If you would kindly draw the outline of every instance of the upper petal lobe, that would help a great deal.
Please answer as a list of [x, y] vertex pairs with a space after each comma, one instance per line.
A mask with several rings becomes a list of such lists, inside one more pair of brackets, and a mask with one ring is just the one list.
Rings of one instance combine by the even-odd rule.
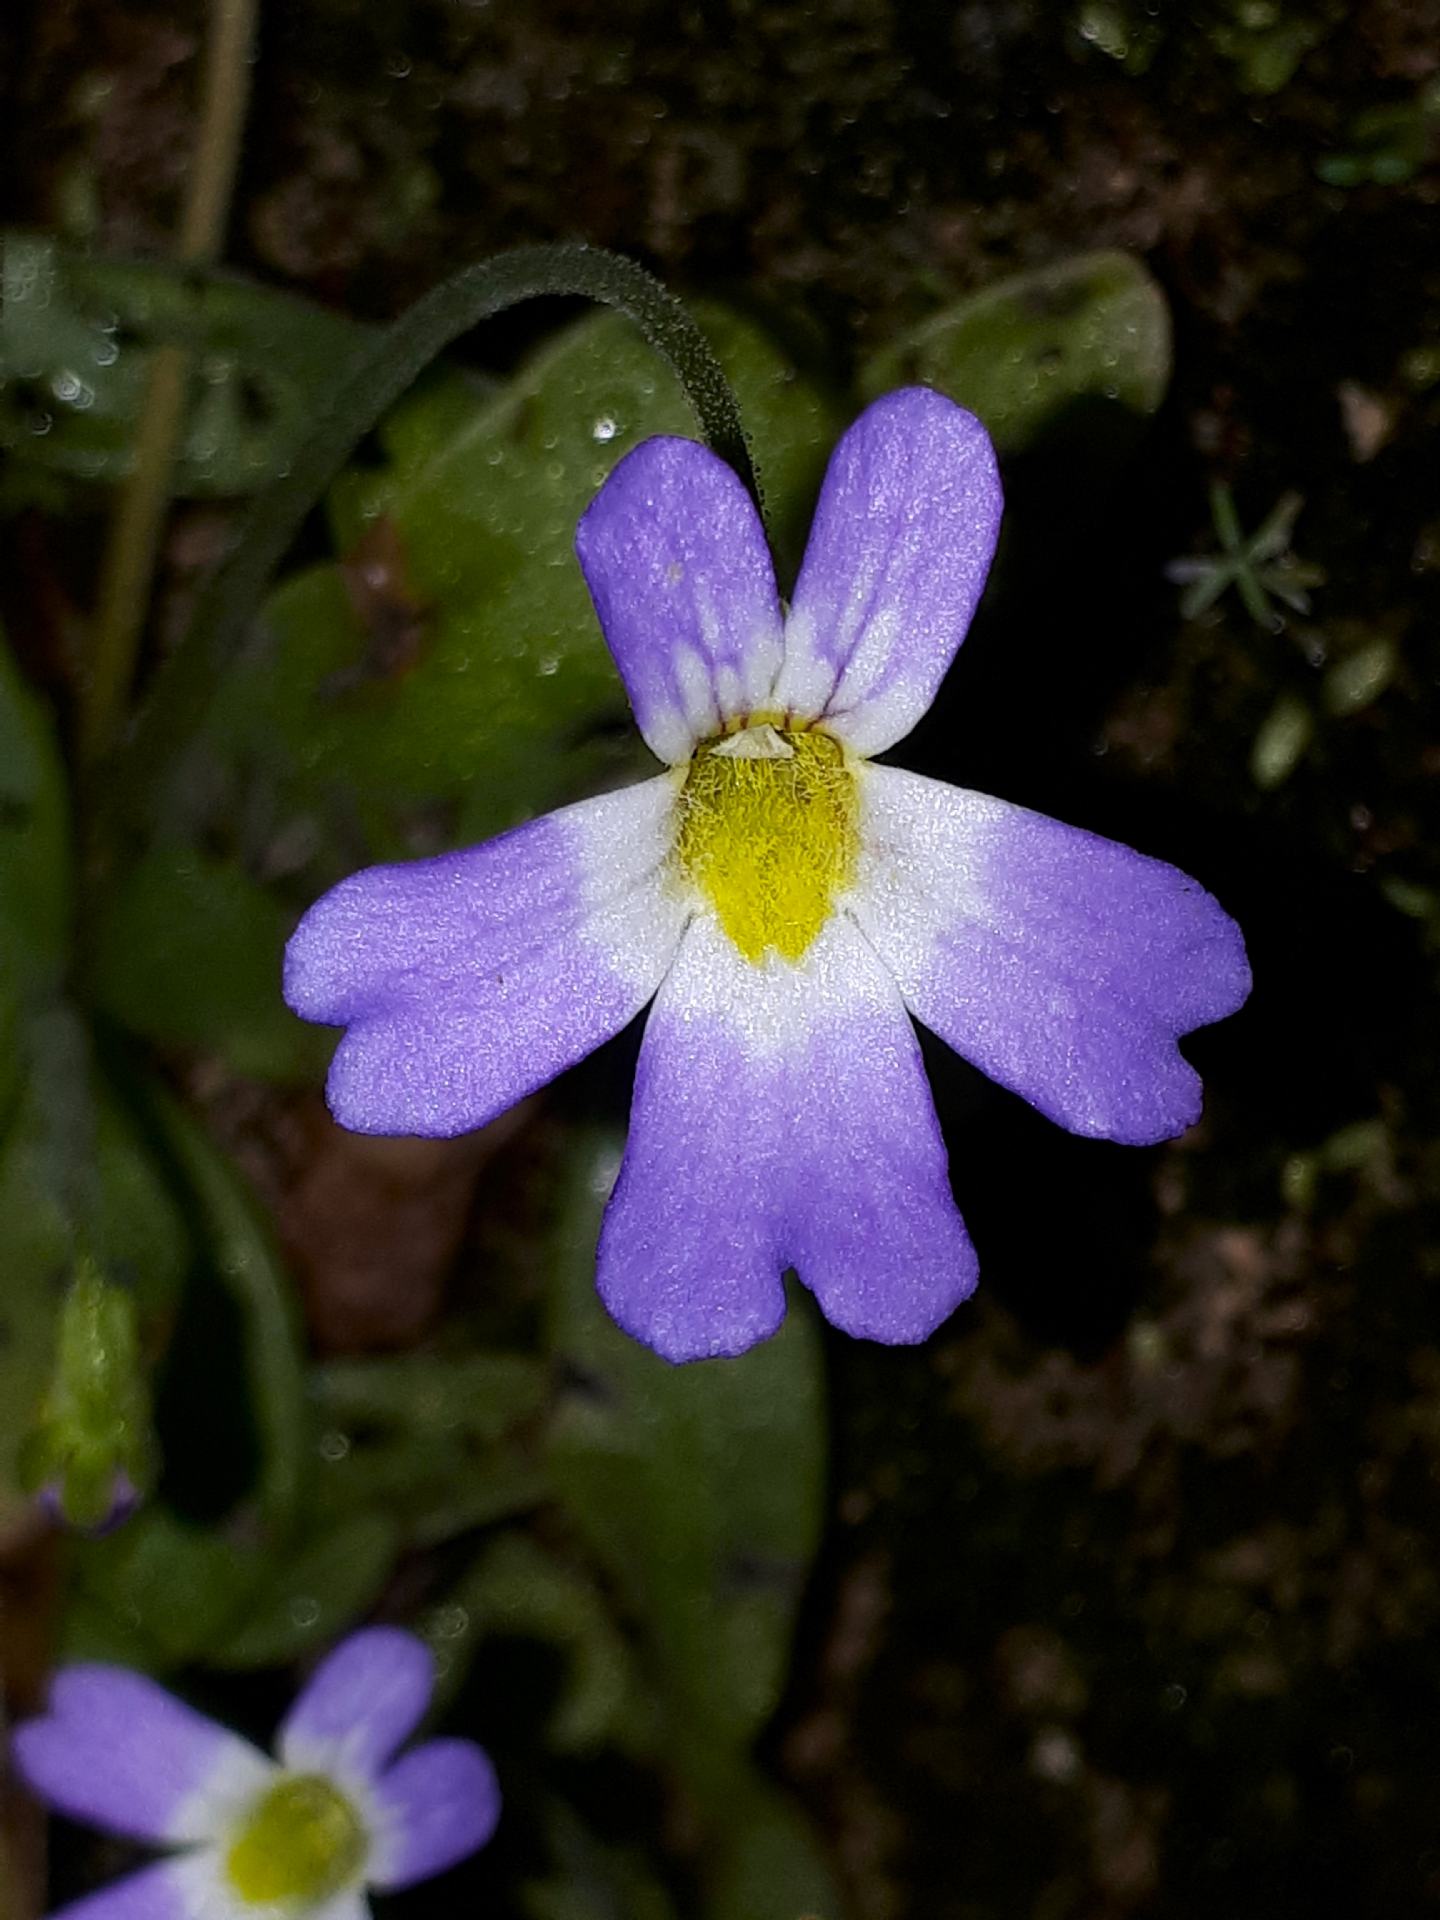
[[639, 1061], [629, 1143], [601, 1235], [598, 1281], [602, 1297], [620, 1325], [671, 1361], [737, 1353], [774, 1332], [784, 1312], [782, 1273], [793, 1264], [834, 1325], [862, 1336], [897, 1344], [921, 1340], [974, 1288], [976, 1259], [950, 1194], [944, 1152], [912, 1028], [895, 988], [853, 927], [835, 915], [799, 965], [774, 956], [758, 967], [742, 957], [710, 915], [693, 921], [650, 1018]]
[[12, 1741], [18, 1769], [34, 1793], [66, 1815], [136, 1839], [171, 1844], [203, 1840], [213, 1835], [233, 1808], [261, 1792], [273, 1773], [272, 1764], [247, 1742], [185, 1705], [151, 1679], [121, 1668], [80, 1664], [62, 1669], [53, 1681], [47, 1713], [18, 1727]]
[[447, 1136], [478, 1127], [619, 1031], [650, 998], [674, 952], [687, 907], [666, 881], [675, 793], [673, 776], [576, 804], [475, 848], [425, 861], [367, 869], [341, 883], [311, 908], [292, 937], [286, 958], [285, 999], [302, 1017], [350, 1027], [331, 1067], [328, 1096], [337, 1120], [356, 1131]]
[[291, 1709], [279, 1733], [278, 1750], [286, 1766], [298, 1771], [329, 1771], [333, 1766], [373, 1776], [416, 1727], [428, 1706], [435, 1679], [434, 1658], [419, 1637], [396, 1628], [374, 1627], [350, 1635], [321, 1662]]
[[576, 549], [594, 604], [644, 737], [658, 757], [674, 766], [688, 759], [697, 741], [723, 733], [727, 723], [766, 706], [781, 660], [781, 618], [771, 559], [757, 512], [740, 479], [726, 463], [697, 441], [659, 436], [644, 442], [620, 461], [577, 526]]
[[464, 1738], [431, 1740], [402, 1757], [376, 1784], [373, 1795], [383, 1825], [367, 1878], [374, 1885], [387, 1890], [401, 1888], [440, 1873], [483, 1846], [492, 1836], [500, 1815], [500, 1793], [493, 1766], [481, 1748]]
[[858, 755], [874, 755], [902, 738], [926, 711], [964, 635], [985, 583], [999, 528], [1002, 496], [993, 450], [984, 428], [974, 416], [932, 390], [911, 387], [885, 395], [866, 410], [839, 441], [827, 471], [786, 628], [784, 663], [772, 697], [777, 708], [804, 720], [820, 719]]
[[852, 909], [896, 979], [912, 1012], [966, 1058], [1070, 1131], [1131, 1144], [1148, 1144], [1180, 1133], [1200, 1115], [1200, 1080], [1175, 1046], [1178, 1036], [1236, 1011], [1249, 992], [1250, 974], [1239, 929], [1213, 898], [1178, 868], [1017, 806], [888, 767], [869, 767], [862, 777], [861, 864]]

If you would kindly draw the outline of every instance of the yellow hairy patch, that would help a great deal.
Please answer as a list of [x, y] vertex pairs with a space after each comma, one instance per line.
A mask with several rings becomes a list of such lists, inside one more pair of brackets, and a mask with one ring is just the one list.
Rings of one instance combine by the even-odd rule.
[[757, 965], [771, 948], [793, 963], [803, 956], [827, 920], [835, 896], [852, 878], [858, 850], [856, 785], [839, 742], [820, 731], [783, 729], [762, 723], [696, 750], [679, 801], [678, 856], [683, 869], [713, 904], [723, 927], [741, 953]]
[[361, 1868], [365, 1854], [365, 1833], [349, 1801], [323, 1777], [306, 1775], [282, 1779], [258, 1800], [226, 1855], [225, 1868], [232, 1889], [245, 1903], [307, 1906], [339, 1891]]

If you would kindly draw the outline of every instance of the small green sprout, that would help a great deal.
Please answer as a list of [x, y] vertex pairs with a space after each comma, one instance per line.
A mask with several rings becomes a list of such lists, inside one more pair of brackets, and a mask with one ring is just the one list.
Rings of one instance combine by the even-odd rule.
[[61, 1308], [54, 1373], [38, 1418], [20, 1452], [21, 1482], [60, 1520], [84, 1532], [100, 1533], [124, 1521], [139, 1503], [153, 1473], [153, 1444], [133, 1295], [107, 1278], [93, 1260], [81, 1255]]
[[1192, 620], [1209, 610], [1232, 584], [1255, 623], [1266, 631], [1279, 631], [1285, 620], [1272, 604], [1272, 599], [1303, 615], [1310, 611], [1309, 589], [1324, 583], [1323, 569], [1303, 561], [1290, 551], [1291, 534], [1304, 501], [1300, 493], [1286, 492], [1253, 535], [1243, 535], [1229, 486], [1213, 482], [1209, 490], [1212, 523], [1221, 549], [1218, 553], [1180, 558], [1166, 565], [1166, 578], [1186, 588], [1179, 607], [1183, 618]]

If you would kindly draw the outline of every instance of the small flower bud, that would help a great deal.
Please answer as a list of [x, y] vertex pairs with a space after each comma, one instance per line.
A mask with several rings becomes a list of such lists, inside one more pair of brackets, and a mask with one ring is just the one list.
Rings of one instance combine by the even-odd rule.
[[135, 1306], [131, 1292], [108, 1279], [92, 1259], [81, 1255], [61, 1308], [53, 1374], [36, 1423], [22, 1447], [19, 1465], [23, 1485], [55, 1520], [84, 1533], [97, 1536], [122, 1524], [138, 1507], [149, 1479], [153, 1449], [147, 1388], [141, 1366]]

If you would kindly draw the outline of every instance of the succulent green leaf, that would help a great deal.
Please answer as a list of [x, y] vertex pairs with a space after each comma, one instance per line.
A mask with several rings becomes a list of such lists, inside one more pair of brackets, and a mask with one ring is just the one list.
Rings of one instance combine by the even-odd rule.
[[[385, 429], [393, 462], [366, 479], [351, 474], [332, 500], [343, 560], [290, 578], [270, 600], [264, 617], [269, 640], [235, 666], [201, 748], [279, 793], [281, 817], [302, 813], [321, 828], [318, 861], [338, 870], [364, 857], [420, 851], [483, 837], [581, 792], [644, 757], [572, 552], [576, 521], [619, 456], [649, 434], [694, 432], [678, 381], [622, 316], [602, 314], [571, 327], [487, 401], [420, 394]], [[756, 326], [716, 309], [700, 315], [764, 454], [766, 489], [780, 545], [797, 551], [837, 422], [827, 400]]]
[[1145, 419], [1157, 410], [1168, 386], [1172, 364], [1169, 309], [1160, 288], [1139, 260], [1122, 252], [1104, 251], [1080, 255], [1001, 281], [942, 310], [876, 354], [861, 370], [861, 387], [867, 397], [914, 381], [934, 387], [978, 415], [1004, 457], [1058, 440], [1090, 440], [1113, 434], [1126, 418]]
[[338, 1638], [372, 1607], [392, 1570], [400, 1548], [400, 1530], [389, 1516], [373, 1512], [354, 1515], [305, 1542], [298, 1552], [276, 1564], [271, 1562], [252, 1593], [241, 1625], [207, 1649], [208, 1659], [218, 1666], [243, 1668], [286, 1664]]
[[322, 1069], [333, 1038], [296, 1018], [284, 1005], [279, 990], [283, 949], [295, 916], [235, 860], [217, 861], [193, 849], [163, 846], [145, 853], [106, 900], [94, 937], [90, 990], [94, 1004], [121, 1024], [158, 1046], [217, 1052], [237, 1073], [282, 1081], [314, 1079]]
[[211, 1646], [245, 1615], [265, 1565], [258, 1555], [207, 1529], [184, 1523], [160, 1505], [151, 1505], [111, 1538], [76, 1545], [77, 1604], [68, 1613], [64, 1631], [64, 1653], [71, 1658], [104, 1657], [118, 1625], [144, 1655], [142, 1663], [156, 1672], [204, 1657]]
[[437, 1656], [442, 1699], [458, 1690], [479, 1642], [496, 1636], [552, 1644], [565, 1660], [564, 1676], [546, 1733], [548, 1744], [560, 1752], [587, 1752], [608, 1743], [632, 1751], [645, 1746], [648, 1730], [638, 1695], [632, 1657], [596, 1586], [584, 1573], [560, 1560], [525, 1535], [510, 1532], [489, 1543], [421, 1625]]

